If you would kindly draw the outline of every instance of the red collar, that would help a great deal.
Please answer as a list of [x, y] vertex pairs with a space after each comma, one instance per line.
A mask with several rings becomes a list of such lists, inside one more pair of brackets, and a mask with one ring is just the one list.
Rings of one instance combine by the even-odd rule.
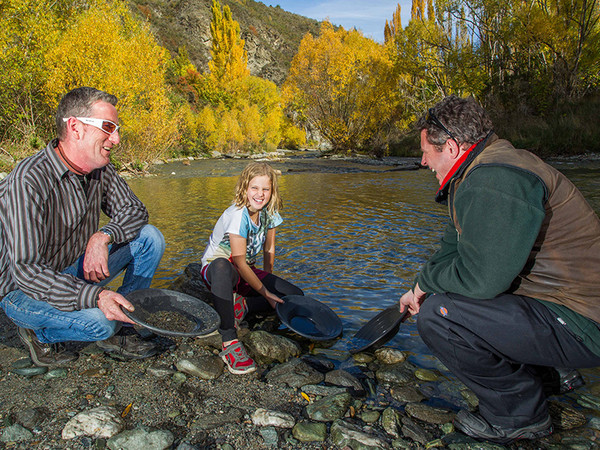
[[449, 181], [464, 162], [467, 158], [470, 153], [477, 145], [481, 141], [478, 141], [472, 145], [469, 149], [465, 151], [452, 167], [440, 185], [438, 192], [442, 190], [443, 188]]

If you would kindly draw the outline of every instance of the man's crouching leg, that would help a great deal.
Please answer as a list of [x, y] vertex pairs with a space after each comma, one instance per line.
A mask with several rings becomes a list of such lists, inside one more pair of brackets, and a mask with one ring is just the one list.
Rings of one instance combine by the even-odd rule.
[[[455, 426], [466, 434], [478, 439], [483, 439], [505, 444], [518, 439], [534, 439], [550, 434], [552, 427], [540, 379], [528, 365], [519, 363], [519, 352], [527, 353], [527, 332], [517, 333], [519, 326], [527, 328], [527, 321], [515, 325], [514, 314], [528, 314], [519, 310], [524, 309], [520, 298], [512, 303], [494, 300], [476, 300], [456, 295], [432, 295], [422, 304], [418, 319], [418, 328], [421, 337], [434, 354], [458, 378], [479, 397], [479, 413], [460, 411], [455, 420]], [[503, 351], [520, 342], [522, 349], [509, 356]]]

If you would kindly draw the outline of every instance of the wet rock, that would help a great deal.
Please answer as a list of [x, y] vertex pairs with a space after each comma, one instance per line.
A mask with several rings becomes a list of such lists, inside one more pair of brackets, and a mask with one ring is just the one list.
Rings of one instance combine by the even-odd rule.
[[400, 363], [406, 361], [406, 355], [402, 351], [395, 349], [387, 347], [383, 347], [375, 351], [375, 355], [378, 361], [388, 365]]
[[47, 367], [35, 366], [30, 366], [32, 367], [14, 368], [13, 367], [12, 372], [19, 375], [28, 377], [45, 374], [48, 370], [48, 368]]
[[323, 398], [306, 406], [306, 413], [310, 419], [321, 422], [326, 422], [333, 421], [342, 417], [345, 415], [352, 401], [351, 395], [347, 393], [343, 393]]
[[254, 425], [264, 427], [270, 426], [282, 428], [292, 428], [295, 424], [295, 418], [290, 414], [278, 411], [267, 410], [263, 408], [259, 408], [252, 414], [251, 418]]
[[423, 445], [432, 440], [433, 438], [432, 434], [427, 431], [413, 420], [409, 417], [402, 417], [401, 421], [402, 423], [401, 431], [402, 435], [411, 439]]
[[175, 387], [181, 385], [187, 380], [187, 376], [183, 373], [181, 372], [177, 372], [172, 375], [171, 382]]
[[141, 427], [133, 430], [127, 430], [109, 439], [107, 443], [107, 447], [112, 450], [163, 450], [171, 447], [174, 441], [174, 436], [169, 430], [153, 430], [145, 427]]
[[394, 408], [388, 407], [383, 411], [381, 421], [382, 426], [384, 430], [393, 437], [396, 438], [400, 437], [400, 414]]
[[585, 415], [566, 404], [553, 401], [547, 403], [550, 415], [551, 416], [553, 425], [558, 429], [563, 430], [570, 430], [584, 425], [587, 421]]
[[436, 373], [430, 370], [420, 368], [416, 370], [415, 370], [414, 374], [417, 379], [424, 381], [436, 381], [440, 378], [439, 377]]
[[16, 411], [14, 418], [15, 422], [20, 424], [24, 427], [29, 429], [33, 429], [43, 422], [46, 419], [47, 415], [41, 408], [27, 408], [27, 409]]
[[14, 369], [19, 369], [28, 368], [32, 366], [33, 364], [32, 360], [28, 357], [24, 358], [21, 358], [11, 363], [11, 368]]
[[221, 414], [200, 414], [195, 418], [194, 422], [191, 426], [192, 431], [201, 431], [213, 429], [229, 423], [239, 422], [245, 413], [241, 410], [236, 408], [230, 408], [230, 409]]
[[62, 431], [62, 438], [67, 440], [82, 436], [88, 436], [96, 438], [109, 438], [119, 433], [124, 427], [123, 421], [117, 411], [111, 407], [102, 406], [91, 410], [82, 412], [71, 418]]
[[207, 380], [216, 379], [223, 373], [224, 363], [219, 357], [212, 355], [205, 355], [197, 358], [187, 359], [182, 359], [176, 363], [176, 368], [181, 372]]
[[273, 383], [284, 383], [291, 387], [298, 388], [308, 385], [317, 384], [323, 381], [325, 376], [311, 367], [306, 363], [300, 359], [295, 358], [286, 363], [274, 367], [266, 376], [266, 381]]
[[60, 367], [62, 368], [56, 368], [48, 371], [44, 376], [45, 379], [57, 379], [66, 377], [68, 374], [68, 370], [65, 368]]
[[358, 450], [359, 449], [375, 448], [382, 449], [389, 449], [390, 445], [384, 437], [373, 434], [367, 433], [357, 426], [341, 420], [337, 420], [332, 424], [330, 435], [331, 440], [337, 447], [342, 448], [347, 447]]
[[158, 378], [161, 378], [171, 376], [176, 372], [173, 368], [166, 366], [159, 365], [155, 365], [146, 369], [147, 373], [148, 373]]
[[471, 410], [475, 410], [478, 406], [479, 404], [479, 400], [475, 394], [474, 392], [473, 392], [469, 389], [463, 389], [459, 391], [461, 395], [464, 399]]
[[33, 433], [19, 424], [14, 424], [5, 428], [2, 433], [0, 437], [0, 441], [5, 443], [14, 442], [22, 442], [31, 440], [33, 437]]
[[268, 427], [259, 430], [259, 432], [263, 438], [264, 443], [267, 447], [274, 448], [278, 446], [279, 438], [278, 434], [276, 429], [272, 427]]
[[414, 369], [409, 363], [404, 362], [391, 365], [387, 365], [376, 371], [376, 378], [380, 383], [397, 384], [404, 384], [415, 380], [413, 375]]
[[344, 370], [334, 370], [329, 372], [325, 376], [325, 383], [331, 384], [333, 385], [351, 388], [356, 395], [360, 395], [364, 394], [364, 388], [360, 381], [354, 376]]
[[590, 394], [581, 394], [576, 399], [577, 403], [584, 407], [597, 410], [600, 410], [600, 397]]
[[310, 395], [316, 395], [321, 397], [339, 394], [348, 391], [348, 389], [344, 387], [333, 386], [313, 385], [306, 385], [302, 387], [302, 391]]
[[420, 403], [410, 403], [405, 406], [405, 410], [408, 415], [412, 417], [431, 424], [442, 424], [452, 422], [455, 415], [453, 412], [440, 408], [436, 408]]
[[393, 398], [398, 401], [404, 403], [418, 403], [426, 398], [415, 388], [411, 386], [407, 385], [397, 385], [390, 388], [390, 393]]
[[381, 415], [381, 413], [377, 411], [371, 410], [366, 410], [359, 414], [360, 419], [364, 422], [368, 424], [373, 424], [378, 421]]
[[368, 353], [361, 352], [353, 355], [353, 360], [358, 363], [362, 364], [366, 364], [370, 363], [375, 360], [374, 356]]
[[327, 359], [321, 357], [317, 357], [312, 355], [304, 355], [300, 358], [313, 368], [318, 371], [322, 373], [327, 373], [335, 368], [335, 364], [331, 361]]
[[282, 363], [293, 357], [300, 355], [301, 349], [297, 343], [285, 337], [271, 334], [261, 330], [251, 332], [244, 340], [244, 344], [247, 345], [248, 349], [252, 354], [257, 363], [266, 364], [276, 361]]
[[294, 438], [301, 442], [322, 442], [326, 439], [327, 435], [327, 428], [325, 423], [319, 422], [301, 422], [296, 424], [292, 430], [292, 434]]

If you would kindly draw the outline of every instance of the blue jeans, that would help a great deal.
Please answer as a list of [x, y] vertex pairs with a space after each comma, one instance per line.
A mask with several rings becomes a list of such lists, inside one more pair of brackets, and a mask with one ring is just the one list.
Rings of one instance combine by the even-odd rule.
[[[33, 299], [20, 290], [14, 290], [3, 297], [0, 304], [9, 318], [18, 326], [34, 330], [41, 343], [53, 343], [69, 341], [97, 341], [109, 338], [120, 328], [121, 322], [108, 320], [99, 308], [92, 308], [74, 311], [62, 311], [53, 307], [46, 302]], [[125, 270], [123, 282], [116, 292], [124, 295], [139, 289], [148, 288], [165, 250], [165, 242], [162, 233], [153, 225], [145, 225], [133, 240], [125, 244], [116, 244], [109, 246], [108, 268], [111, 276], [96, 285], [104, 286]], [[83, 267], [84, 254], [73, 264], [62, 271], [84, 280]]]

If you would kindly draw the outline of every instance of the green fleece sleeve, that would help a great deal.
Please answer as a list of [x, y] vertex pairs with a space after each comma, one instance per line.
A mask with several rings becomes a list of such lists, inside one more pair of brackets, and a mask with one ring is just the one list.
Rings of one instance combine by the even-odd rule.
[[428, 293], [454, 293], [481, 299], [492, 298], [508, 290], [514, 280], [525, 266], [545, 216], [544, 203], [545, 190], [542, 182], [536, 176], [518, 169], [494, 166], [475, 168], [457, 189], [454, 202], [457, 219], [461, 229], [460, 235], [452, 225], [446, 229], [441, 247], [425, 265], [417, 277], [420, 288]]

